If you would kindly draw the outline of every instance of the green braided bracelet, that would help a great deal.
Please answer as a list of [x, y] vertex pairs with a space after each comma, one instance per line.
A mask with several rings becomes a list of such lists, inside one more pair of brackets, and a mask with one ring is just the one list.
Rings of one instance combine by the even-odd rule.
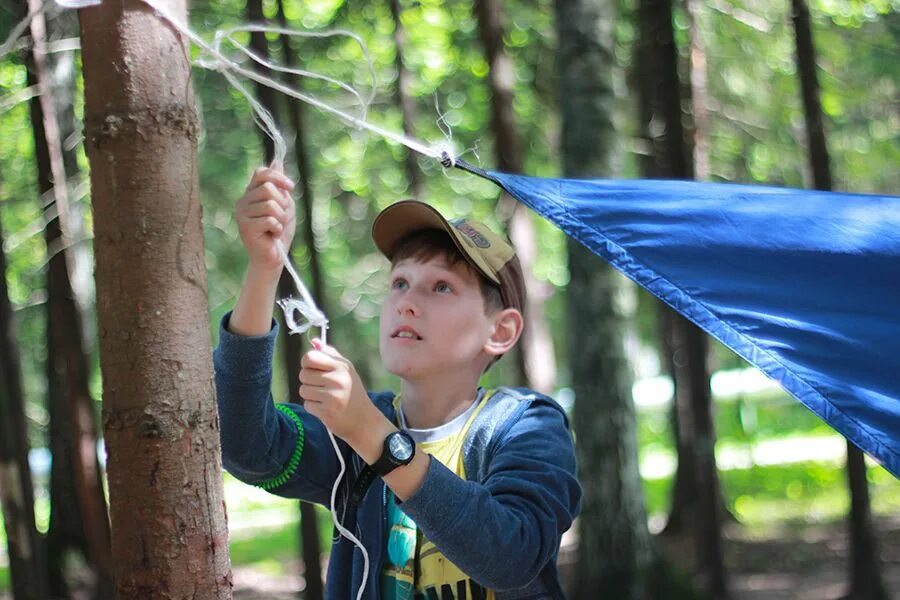
[[275, 404], [275, 408], [289, 417], [295, 423], [297, 430], [297, 441], [293, 451], [287, 463], [280, 474], [273, 478], [254, 485], [265, 490], [271, 490], [280, 486], [287, 482], [294, 474], [298, 468], [303, 453], [304, 441], [305, 437], [303, 424], [299, 416], [287, 406], [283, 404]]

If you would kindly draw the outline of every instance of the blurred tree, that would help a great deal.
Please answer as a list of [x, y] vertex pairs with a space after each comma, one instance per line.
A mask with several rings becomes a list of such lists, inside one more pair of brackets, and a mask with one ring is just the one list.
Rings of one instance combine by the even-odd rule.
[[[95, 598], [112, 598], [112, 584], [110, 572], [109, 525], [97, 451], [96, 418], [88, 384], [88, 363], [83, 340], [81, 316], [69, 278], [71, 258], [68, 248], [72, 241], [69, 222], [67, 180], [53, 93], [70, 93], [67, 89], [59, 90], [52, 84], [47, 52], [47, 34], [44, 16], [38, 13], [31, 21], [32, 45], [30, 55], [29, 83], [38, 87], [40, 95], [30, 100], [31, 115], [40, 199], [49, 196], [44, 234], [48, 251], [47, 284], [47, 369], [52, 461], [51, 476], [51, 517], [47, 540], [50, 594], [61, 597], [69, 595], [64, 575], [65, 557], [70, 550], [79, 550], [93, 570], [97, 582]], [[35, 12], [40, 6], [40, 0], [29, 0], [29, 8]]]
[[702, 17], [704, 3], [699, 0], [685, 0], [684, 9], [690, 22], [689, 31], [690, 47], [689, 73], [690, 106], [692, 145], [692, 167], [694, 179], [705, 182], [710, 176], [710, 141], [708, 104], [706, 51], [704, 39], [704, 31], [699, 22]]
[[[297, 166], [303, 222], [304, 241], [309, 256], [310, 272], [312, 279], [312, 293], [324, 313], [328, 314], [325, 294], [324, 277], [318, 252], [316, 248], [312, 228], [314, 204], [310, 182], [312, 175], [308, 149], [305, 144], [304, 107], [298, 99], [284, 98], [294, 133], [294, 155]], [[306, 585], [302, 596], [309, 600], [319, 600], [324, 597], [320, 545], [317, 514], [314, 504], [300, 501], [299, 505], [300, 517], [300, 547]], [[283, 332], [282, 338], [289, 402], [302, 402], [299, 392], [299, 374], [302, 351], [302, 337], [288, 335], [282, 315], [278, 316]], [[283, 34], [280, 38], [282, 56], [287, 67], [296, 68], [296, 60], [290, 36]], [[283, 298], [294, 295], [294, 284], [289, 274], [284, 270], [278, 283], [278, 295]], [[270, 93], [260, 90], [264, 86], [256, 85], [257, 94], [264, 107], [271, 112], [276, 121], [280, 122], [278, 106], [264, 103], [275, 101]], [[264, 18], [262, 3], [258, 0], [247, 0], [247, 11], [252, 20], [260, 21]], [[271, 54], [267, 40], [263, 35], [251, 38], [252, 47], [262, 56], [267, 58]], [[278, 0], [278, 19], [283, 27], [288, 25], [282, 0]], [[299, 87], [301, 80], [297, 77], [292, 77], [289, 82]], [[271, 162], [272, 157], [267, 146], [266, 162]], [[296, 237], [287, 255], [292, 256], [296, 241]]]
[[[864, 456], [861, 450], [847, 440], [847, 473], [851, 502], [848, 524], [850, 539], [850, 580], [848, 597], [857, 600], [887, 600], [888, 594], [884, 585], [876, 535], [872, 522], [871, 508]], [[809, 164], [815, 189], [827, 191], [832, 190], [831, 162], [827, 146], [816, 65], [816, 54], [809, 12], [805, 0], [792, 0], [791, 5], [796, 44], [796, 57], [805, 117]]]
[[[407, 43], [407, 38], [401, 18], [402, 8], [399, 0], [389, 0], [392, 19], [394, 24], [393, 37], [395, 48], [396, 84], [394, 93], [397, 105], [401, 111], [404, 134], [409, 137], [415, 137], [416, 106], [411, 91], [410, 75], [404, 61], [404, 49]], [[413, 199], [422, 200], [422, 185], [420, 172], [414, 151], [406, 149], [404, 163], [407, 178]]]
[[[534, 276], [534, 266], [536, 258], [536, 235], [531, 213], [504, 191], [497, 207], [521, 262], [526, 288], [525, 328], [515, 356], [518, 362], [520, 381], [525, 385], [545, 394], [552, 393], [556, 384], [556, 367], [552, 341], [544, 316], [544, 305], [547, 294], [540, 291], [540, 284]], [[491, 122], [497, 167], [500, 171], [521, 173], [523, 169], [523, 152], [517, 130], [513, 99], [516, 78], [514, 65], [504, 47], [505, 20], [500, 2], [496, 0], [475, 0], [474, 7], [480, 37], [489, 69], [487, 79], [490, 92]]]
[[[675, 426], [678, 463], [668, 530], [692, 533], [704, 591], [712, 598], [728, 598], [727, 581], [723, 559], [720, 524], [723, 504], [715, 462], [715, 438], [709, 369], [707, 363], [708, 340], [705, 333], [695, 325], [660, 302], [659, 315], [666, 358], [675, 387]], [[641, 167], [644, 178], [692, 179], [682, 120], [681, 84], [678, 74], [678, 54], [674, 39], [672, 5], [670, 0], [641, 0], [638, 11], [639, 29], [637, 57], [641, 130], [649, 152], [642, 156]]]
[[[570, 238], [568, 245], [570, 280], [567, 291], [568, 345], [579, 350], [570, 354], [572, 384], [575, 394], [573, 419], [584, 500], [579, 522], [579, 542], [574, 599], [606, 597], [628, 600], [648, 598], [654, 551], [648, 527], [637, 459], [635, 411], [631, 393], [631, 375], [623, 344], [624, 312], [622, 301], [624, 280], [591, 252]], [[611, 175], [615, 130], [611, 120], [614, 95], [612, 87], [614, 2], [607, 0], [555, 0], [558, 41], [559, 102], [562, 115], [561, 149], [565, 177], [598, 177]]]
[[[188, 594], [205, 598], [231, 598], [231, 579], [214, 390], [197, 169], [198, 118], [195, 111], [187, 43], [172, 25], [143, 3], [104, 3], [80, 11], [85, 90], [85, 131], [91, 168], [100, 346], [103, 381], [103, 422], [108, 458], [108, 473], [116, 594], [119, 598], [166, 598]], [[186, 21], [185, 4], [171, 0], [162, 4], [178, 21]]]
[[14, 314], [7, 287], [7, 262], [3, 244], [5, 238], [0, 224], [0, 332], [0, 441], [0, 500], [6, 535], [13, 596], [16, 600], [43, 600], [48, 598], [44, 542], [36, 529], [34, 511], [34, 495], [28, 458], [29, 446], [25, 417], [18, 344]]

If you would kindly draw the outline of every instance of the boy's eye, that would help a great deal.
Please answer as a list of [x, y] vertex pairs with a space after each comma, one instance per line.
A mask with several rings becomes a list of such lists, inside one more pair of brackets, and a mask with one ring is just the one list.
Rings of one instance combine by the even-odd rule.
[[452, 292], [452, 288], [448, 283], [444, 282], [438, 282], [435, 286], [435, 291], [441, 293], [445, 293]]
[[391, 284], [392, 289], [404, 289], [407, 285], [406, 280], [398, 277], [393, 280]]

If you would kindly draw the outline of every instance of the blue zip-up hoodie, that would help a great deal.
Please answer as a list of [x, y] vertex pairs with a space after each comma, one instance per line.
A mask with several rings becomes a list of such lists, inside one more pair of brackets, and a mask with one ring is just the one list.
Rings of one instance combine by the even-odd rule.
[[[564, 598], [555, 564], [561, 536], [570, 526], [580, 507], [581, 489], [577, 480], [574, 449], [565, 414], [554, 400], [526, 389], [499, 388], [476, 417], [464, 441], [463, 458], [467, 479], [462, 479], [434, 459], [418, 492], [400, 505], [424, 534], [451, 561], [483, 587], [494, 590], [498, 600]], [[221, 324], [219, 342], [214, 358], [224, 468], [241, 481], [260, 486], [280, 496], [298, 498], [328, 506], [339, 464], [325, 426], [297, 404], [274, 405], [271, 393], [272, 363], [277, 325], [265, 336], [238, 336], [227, 331], [227, 314]], [[347, 466], [335, 506], [344, 526], [358, 536], [369, 554], [370, 568], [364, 598], [378, 600], [387, 533], [384, 483], [378, 478], [356, 506], [349, 501], [351, 487], [365, 463], [346, 443], [337, 440]], [[336, 537], [331, 550], [325, 593], [331, 599], [354, 598], [363, 574], [362, 552], [346, 538]], [[395, 421], [392, 392], [369, 393], [374, 404], [390, 419]]]

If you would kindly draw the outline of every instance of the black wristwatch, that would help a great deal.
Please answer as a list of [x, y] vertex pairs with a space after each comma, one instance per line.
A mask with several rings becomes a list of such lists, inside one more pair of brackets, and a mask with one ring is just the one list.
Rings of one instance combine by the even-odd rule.
[[396, 468], [410, 463], [415, 455], [415, 442], [408, 432], [400, 430], [390, 434], [384, 439], [383, 450], [381, 456], [372, 466], [373, 470], [379, 475], [383, 477], [392, 471]]

